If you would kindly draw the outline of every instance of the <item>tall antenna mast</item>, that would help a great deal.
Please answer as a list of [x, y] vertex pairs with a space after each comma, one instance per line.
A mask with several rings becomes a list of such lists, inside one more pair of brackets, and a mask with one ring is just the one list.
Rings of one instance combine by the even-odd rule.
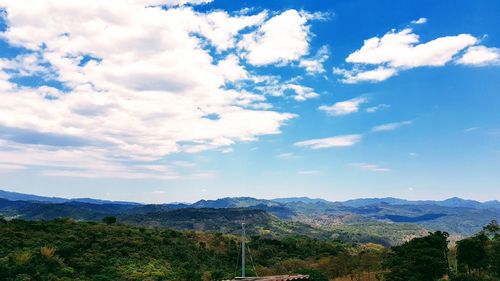
[[245, 223], [242, 223], [242, 273], [241, 277], [245, 277], [246, 269], [246, 238], [245, 227]]

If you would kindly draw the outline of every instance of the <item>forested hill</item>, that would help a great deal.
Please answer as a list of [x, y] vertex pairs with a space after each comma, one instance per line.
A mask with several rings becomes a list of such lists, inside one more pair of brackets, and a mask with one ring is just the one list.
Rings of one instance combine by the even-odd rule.
[[374, 242], [386, 245], [399, 244], [411, 238], [424, 235], [429, 231], [441, 230], [450, 233], [454, 240], [475, 234], [486, 224], [493, 220], [500, 220], [500, 209], [497, 201], [481, 202], [454, 198], [442, 201], [408, 201], [394, 198], [368, 199], [360, 199], [343, 202], [331, 202], [320, 199], [311, 199], [302, 197], [267, 200], [248, 197], [224, 198], [213, 200], [201, 200], [192, 204], [155, 204], [151, 205], [90, 199], [79, 199], [49, 198], [18, 193], [0, 192], [0, 216], [10, 219], [17, 218], [32, 220], [47, 220], [65, 217], [81, 220], [99, 221], [105, 216], [115, 216], [119, 222], [148, 227], [166, 227], [185, 230], [215, 231], [225, 233], [234, 233], [239, 230], [240, 224], [245, 221], [250, 222], [249, 231], [256, 234], [278, 237], [294, 234], [306, 235], [315, 238], [338, 238], [347, 241]]
[[[7, 221], [0, 219], [0, 280], [93, 280], [97, 281], [118, 280], [220, 280], [233, 278], [239, 272], [240, 236], [224, 235], [219, 233], [183, 232], [165, 229], [156, 229], [135, 227], [124, 225], [109, 225], [93, 222], [76, 222], [70, 219], [50, 221], [23, 221], [19, 220]], [[333, 240], [315, 240], [302, 237], [291, 237], [281, 240], [267, 239], [256, 236], [249, 238], [248, 243], [251, 247], [248, 271], [249, 276], [281, 273], [282, 266], [294, 266], [290, 273], [319, 273], [312, 266], [323, 258], [335, 257], [363, 251], [370, 251], [370, 255], [379, 255], [385, 250], [377, 246], [349, 245]], [[339, 272], [345, 270], [338, 265]], [[379, 266], [379, 260], [373, 265]]]
[[[71, 219], [62, 219], [47, 221], [0, 220], [0, 280], [11, 281], [27, 280], [40, 281], [110, 281], [114, 280], [133, 281], [202, 281], [230, 279], [240, 274], [240, 236], [207, 232], [181, 231], [159, 228], [144, 228], [118, 224], [110, 217], [100, 222], [77, 222]], [[309, 274], [312, 281], [344, 280], [427, 281], [445, 280], [458, 281], [495, 281], [500, 279], [500, 228], [496, 222], [492, 222], [476, 235], [457, 242], [456, 247], [448, 245], [448, 234], [438, 231], [419, 238], [415, 238], [399, 246], [388, 248], [375, 244], [347, 244], [338, 240], [326, 239], [313, 239], [302, 236], [290, 236], [277, 239], [253, 235], [247, 238], [247, 276], [256, 276], [286, 274]]]

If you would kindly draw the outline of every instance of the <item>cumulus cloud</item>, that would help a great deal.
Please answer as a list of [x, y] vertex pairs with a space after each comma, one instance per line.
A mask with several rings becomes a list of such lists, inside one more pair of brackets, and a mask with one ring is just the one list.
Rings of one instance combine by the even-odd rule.
[[236, 55], [232, 54], [227, 56], [224, 60], [219, 61], [218, 66], [218, 68], [222, 75], [226, 81], [232, 82], [244, 79], [247, 79], [249, 76], [248, 72], [246, 71], [244, 67], [240, 65], [239, 60], [239, 59]]
[[351, 146], [361, 141], [361, 135], [352, 134], [354, 135], [343, 135], [326, 138], [316, 139], [307, 140], [294, 143], [295, 146], [302, 147], [307, 147], [313, 149], [319, 149], [337, 147], [346, 147]]
[[[479, 41], [477, 38], [469, 34], [462, 34], [451, 36], [440, 37], [422, 44], [418, 35], [413, 32], [412, 28], [406, 28], [400, 31], [393, 30], [380, 37], [375, 37], [365, 40], [363, 46], [359, 49], [352, 53], [346, 58], [346, 62], [352, 64], [352, 68], [348, 69], [334, 68], [333, 73], [343, 76], [342, 80], [344, 83], [377, 82], [383, 81], [391, 77], [396, 75], [401, 71], [419, 67], [436, 67], [443, 66], [450, 62], [454, 61], [463, 51], [467, 49], [466, 53], [457, 62], [463, 64], [468, 64], [479, 65], [498, 61], [498, 51], [494, 48], [487, 48], [483, 46], [475, 46]], [[419, 24], [424, 23], [426, 19], [422, 18], [412, 23]]]
[[224, 51], [235, 46], [236, 41], [236, 37], [242, 29], [254, 26], [257, 26], [263, 23], [267, 16], [267, 12], [262, 12], [258, 14], [249, 16], [245, 15], [241, 16], [230, 16], [226, 11], [216, 11], [205, 15], [200, 13], [197, 13], [201, 20], [198, 27], [200, 32], [215, 46], [218, 51]]
[[345, 115], [358, 112], [359, 110], [360, 105], [367, 102], [368, 101], [366, 98], [362, 97], [359, 97], [340, 102], [335, 103], [335, 104], [329, 106], [325, 105], [319, 106], [319, 110], [325, 111], [326, 113], [330, 115], [335, 116]]
[[397, 122], [384, 124], [376, 126], [372, 128], [372, 132], [377, 132], [392, 131], [397, 129], [401, 127], [410, 125], [414, 122], [410, 121], [403, 121], [401, 122]]
[[213, 2], [213, 0], [134, 0], [132, 1], [141, 4], [154, 6], [157, 5], [176, 6], [180, 6], [188, 4], [195, 5], [207, 4], [208, 3]]
[[318, 51], [315, 56], [314, 56], [310, 58], [305, 58], [301, 59], [299, 63], [299, 67], [301, 67], [305, 69], [307, 73], [307, 74], [312, 75], [324, 73], [325, 71], [323, 64], [329, 58], [329, 54], [328, 47], [326, 46], [322, 46]]
[[298, 101], [305, 101], [305, 100], [319, 97], [319, 94], [315, 92], [313, 88], [307, 87], [302, 85], [290, 83], [291, 84], [285, 84], [284, 86], [284, 90], [291, 90], [295, 92], [295, 94], [293, 98]]
[[490, 48], [483, 46], [474, 46], [468, 48], [464, 54], [457, 61], [458, 64], [469, 65], [479, 66], [483, 65], [496, 64], [500, 64], [500, 48]]
[[365, 163], [351, 163], [350, 165], [359, 169], [370, 170], [368, 171], [379, 172], [387, 172], [392, 170], [388, 168], [381, 167], [375, 164]]
[[[226, 84], [251, 79], [250, 75], [241, 64], [234, 49], [243, 29], [260, 26], [256, 41], [268, 47], [268, 40], [275, 39], [276, 28], [290, 24], [299, 30], [289, 35], [296, 39], [277, 60], [282, 62], [297, 59], [307, 52], [309, 32], [304, 15], [294, 10], [287, 11], [266, 21], [267, 12], [254, 15], [231, 15], [223, 11], [197, 12], [188, 6], [163, 9], [154, 5], [178, 6], [185, 4], [202, 4], [210, 1], [97, 1], [57, 1], [53, 0], [7, 1], [0, 0], [0, 7], [5, 8], [8, 27], [1, 35], [9, 44], [25, 49], [24, 54], [17, 57], [0, 59], [0, 112], [0, 126], [24, 130], [50, 141], [59, 150], [58, 143], [70, 142], [73, 160], [93, 155], [105, 164], [116, 163], [116, 171], [109, 171], [108, 175], [118, 175], [128, 168], [136, 175], [144, 175], [154, 170], [151, 165], [144, 164], [141, 168], [129, 166], [127, 160], [152, 162], [172, 153], [183, 152], [194, 153], [210, 149], [224, 149], [239, 141], [252, 141], [263, 135], [278, 134], [283, 123], [297, 116], [289, 113], [272, 110], [264, 95], [239, 89], [229, 89]], [[49, 79], [62, 87], [22, 85], [10, 81], [14, 75], [35, 78], [49, 85]], [[46, 144], [34, 143], [33, 139], [16, 140], [28, 145], [38, 147], [37, 152], [49, 159], [60, 156]], [[318, 96], [312, 89], [298, 85], [286, 87], [296, 92], [296, 101]], [[258, 49], [249, 46], [246, 59], [251, 61], [260, 55]], [[211, 48], [228, 52], [217, 59], [211, 52]], [[52, 170], [51, 175], [70, 175], [79, 173], [65, 171], [56, 173]], [[3, 167], [15, 167], [18, 163], [3, 163]], [[5, 146], [12, 146], [12, 137]]]
[[239, 48], [244, 52], [244, 57], [250, 64], [258, 66], [280, 63], [285, 63], [298, 60], [303, 56], [307, 54], [309, 50], [310, 30], [307, 24], [308, 18], [308, 14], [291, 9], [273, 17], [265, 22], [258, 30], [252, 33], [244, 35], [243, 39], [238, 44]]
[[363, 46], [358, 50], [351, 54], [346, 58], [346, 62], [352, 63], [371, 64], [386, 64], [392, 67], [410, 68], [422, 66], [442, 66], [451, 60], [453, 56], [463, 49], [476, 43], [477, 39], [469, 34], [461, 34], [454, 36], [447, 36], [438, 38], [425, 43], [418, 44], [420, 41], [418, 35], [414, 33], [410, 27], [398, 32], [394, 31], [385, 34], [382, 38], [374, 37], [365, 41]]

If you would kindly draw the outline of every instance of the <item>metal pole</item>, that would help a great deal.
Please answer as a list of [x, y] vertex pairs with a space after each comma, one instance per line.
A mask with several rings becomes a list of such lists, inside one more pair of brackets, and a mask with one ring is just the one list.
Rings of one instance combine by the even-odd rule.
[[245, 234], [246, 236], [245, 229], [245, 223], [242, 223], [242, 277], [245, 277], [246, 269], [246, 243]]

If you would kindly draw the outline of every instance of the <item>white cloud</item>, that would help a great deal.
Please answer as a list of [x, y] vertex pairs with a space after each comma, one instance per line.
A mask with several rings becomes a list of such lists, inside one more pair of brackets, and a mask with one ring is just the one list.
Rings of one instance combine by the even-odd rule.
[[324, 73], [325, 71], [323, 64], [329, 57], [329, 53], [328, 48], [327, 46], [322, 46], [318, 51], [314, 57], [301, 59], [299, 63], [299, 67], [301, 67], [305, 69], [307, 73], [307, 74], [312, 75]]
[[374, 37], [365, 41], [363, 46], [358, 50], [348, 56], [346, 62], [352, 63], [371, 64], [387, 64], [392, 67], [409, 68], [424, 66], [442, 66], [451, 60], [453, 56], [463, 49], [476, 43], [477, 39], [469, 34], [460, 34], [456, 36], [447, 36], [438, 38], [425, 43], [419, 44], [419, 36], [414, 33], [409, 27], [399, 32], [392, 31], [385, 34], [382, 38]]
[[95, 148], [75, 149], [77, 148], [58, 148], [36, 145], [30, 145], [1, 142], [1, 148], [8, 147], [8, 149], [0, 149], [0, 170], [10, 167], [18, 169], [33, 169], [37, 170], [39, 174], [47, 176], [81, 177], [86, 178], [113, 178], [136, 179], [148, 178], [155, 179], [172, 179], [181, 178], [181, 175], [176, 172], [168, 165], [163, 165], [141, 162], [137, 162], [131, 165], [124, 163], [119, 159], [105, 155], [101, 149]]
[[[400, 71], [418, 67], [431, 66], [435, 67], [444, 65], [453, 60], [455, 56], [459, 55], [462, 50], [474, 45], [478, 42], [477, 38], [469, 34], [461, 34], [454, 36], [448, 36], [440, 37], [424, 43], [421, 43], [418, 35], [414, 33], [411, 28], [406, 28], [400, 31], [393, 30], [380, 37], [375, 37], [365, 40], [363, 46], [351, 54], [346, 58], [346, 62], [353, 64], [353, 68], [351, 70], [335, 68], [334, 73], [344, 76], [342, 80], [344, 83], [373, 82], [383, 81], [395, 75]], [[423, 18], [413, 22], [418, 24], [426, 21]], [[483, 57], [484, 53], [480, 55], [471, 55], [471, 57]]]
[[131, 0], [139, 4], [155, 6], [156, 5], [179, 6], [186, 5], [186, 4], [197, 5], [206, 4], [214, 1], [212, 0]]
[[481, 45], [477, 46], [469, 47], [463, 55], [463, 56], [459, 58], [456, 62], [459, 64], [468, 65], [474, 65], [479, 66], [483, 65], [500, 64], [500, 48], [489, 48]]
[[348, 84], [352, 84], [360, 82], [378, 82], [383, 81], [397, 74], [397, 70], [393, 68], [378, 67], [378, 68], [371, 70], [361, 70], [357, 69], [349, 70], [334, 68], [334, 74], [344, 75], [344, 79], [343, 77], [342, 82]]
[[238, 43], [238, 47], [244, 52], [243, 56], [250, 64], [259, 66], [278, 63], [285, 63], [298, 60], [308, 53], [310, 36], [309, 26], [305, 24], [308, 22], [307, 13], [301, 13], [295, 10], [291, 9], [273, 17], [267, 21], [256, 31], [252, 33], [244, 35], [242, 40]]
[[267, 12], [262, 12], [256, 15], [246, 16], [230, 16], [226, 11], [217, 11], [204, 15], [198, 12], [197, 15], [201, 18], [198, 26], [199, 32], [209, 40], [215, 46], [218, 51], [224, 51], [235, 46], [237, 36], [241, 30], [248, 27], [257, 26], [263, 23], [267, 16]]
[[297, 84], [285, 84], [284, 87], [285, 91], [287, 89], [292, 90], [296, 93], [293, 97], [293, 98], [298, 101], [305, 101], [305, 100], [319, 97], [319, 93], [318, 95], [312, 88]]
[[357, 168], [371, 171], [376, 172], [386, 172], [391, 171], [391, 169], [378, 166], [378, 165], [367, 163], [351, 163], [350, 165]]
[[410, 121], [403, 121], [401, 122], [397, 122], [384, 124], [376, 126], [372, 128], [372, 132], [380, 132], [396, 130], [397, 129], [404, 126], [410, 125], [414, 122]]
[[319, 94], [315, 92], [313, 88], [309, 87], [299, 84], [300, 80], [302, 80], [302, 77], [298, 76], [284, 82], [280, 82], [279, 79], [273, 76], [269, 77], [255, 77], [251, 77], [258, 83], [262, 83], [263, 84], [258, 86], [254, 88], [264, 95], [273, 96], [275, 97], [284, 96], [288, 97], [290, 92], [293, 93], [292, 97], [297, 101], [305, 101], [305, 100], [319, 97]]
[[307, 147], [313, 149], [319, 149], [335, 147], [346, 147], [351, 146], [361, 141], [361, 135], [339, 135], [341, 136], [329, 137], [330, 138], [313, 139], [294, 143], [295, 146], [302, 147]]
[[478, 127], [470, 127], [463, 130], [465, 133], [474, 132], [472, 131], [476, 131], [480, 128]]
[[427, 22], [428, 21], [427, 18], [421, 17], [423, 18], [419, 18], [418, 20], [411, 21], [412, 24], [423, 24]]
[[285, 153], [281, 153], [276, 156], [277, 158], [287, 160], [294, 159], [298, 157], [293, 153], [289, 152]]
[[[0, 7], [6, 7], [9, 27], [1, 36], [11, 44], [31, 50], [30, 54], [10, 60], [0, 60], [0, 113], [0, 128], [23, 131], [39, 137], [35, 140], [51, 143], [30, 143], [39, 147], [30, 147], [50, 160], [54, 150], [61, 149], [59, 143], [69, 141], [75, 162], [88, 156], [87, 151], [116, 170], [106, 172], [106, 176], [123, 175], [127, 171], [136, 176], [150, 173], [152, 166], [136, 167], [126, 161], [153, 161], [171, 153], [184, 152], [197, 152], [209, 149], [223, 149], [239, 141], [252, 141], [263, 135], [280, 133], [280, 127], [296, 115], [272, 110], [264, 95], [226, 88], [226, 83], [249, 79], [251, 75], [241, 66], [233, 48], [245, 28], [262, 24], [268, 14], [232, 16], [222, 11], [200, 13], [187, 6], [165, 9], [145, 5], [164, 4], [168, 5], [205, 3], [210, 1], [120, 1], [116, 0], [62, 1], [48, 0], [6, 1], [0, 0]], [[65, 86], [65, 92], [51, 87], [23, 87], [8, 81], [14, 75], [34, 75], [56, 80]], [[293, 87], [298, 101], [318, 95], [308, 88]], [[227, 50], [229, 54], [217, 61], [211, 54], [212, 47], [219, 51]], [[76, 175], [73, 171], [51, 171], [51, 175]], [[283, 13], [287, 18], [298, 12]], [[16, 140], [25, 143], [32, 140]], [[17, 73], [5, 70], [16, 69]]]
[[232, 82], [248, 78], [248, 73], [245, 69], [244, 67], [239, 64], [239, 59], [236, 55], [232, 54], [227, 56], [224, 60], [219, 61], [218, 66], [219, 69], [221, 73], [226, 81]]
[[319, 107], [319, 110], [325, 111], [326, 113], [330, 115], [335, 116], [345, 115], [353, 113], [360, 111], [359, 110], [360, 105], [367, 102], [368, 101], [366, 98], [362, 97], [358, 97], [352, 99], [340, 102], [335, 103], [335, 104], [329, 106], [323, 105]]
[[368, 108], [367, 107], [366, 112], [370, 113], [374, 113], [378, 111], [390, 108], [390, 105], [386, 104], [381, 104], [371, 107]]
[[16, 171], [25, 169], [27, 167], [20, 165], [13, 164], [7, 163], [0, 163], [0, 173], [8, 173]]
[[179, 167], [187, 168], [196, 166], [196, 164], [192, 162], [186, 161], [174, 161], [172, 162], [171, 163], [171, 164]]

